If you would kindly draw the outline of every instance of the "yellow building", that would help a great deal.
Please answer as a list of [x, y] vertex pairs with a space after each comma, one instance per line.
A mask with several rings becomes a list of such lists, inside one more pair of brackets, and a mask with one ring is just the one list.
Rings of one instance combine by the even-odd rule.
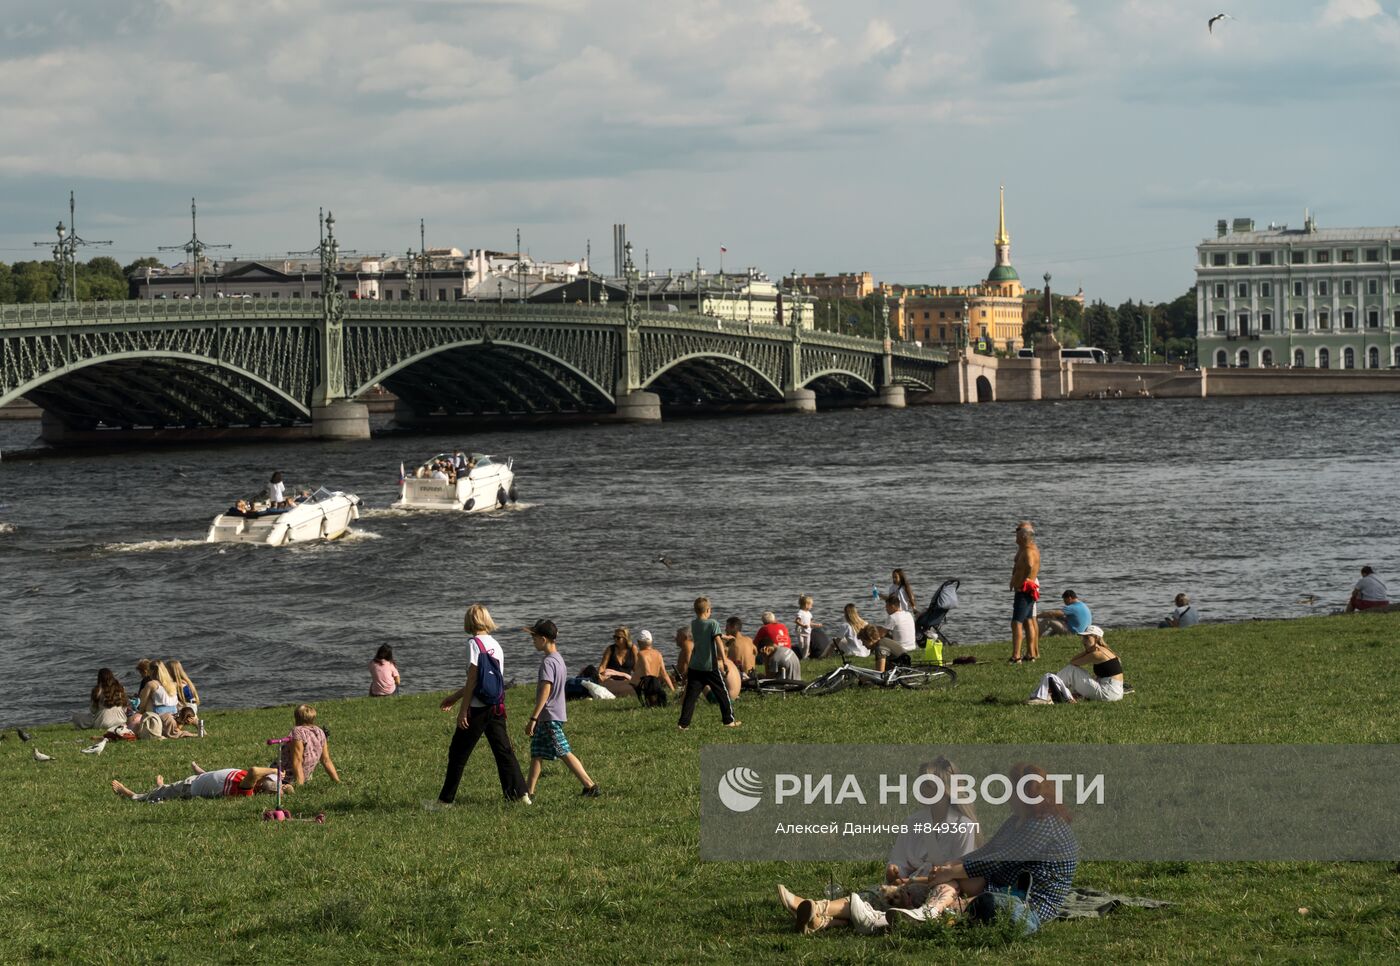
[[891, 313], [892, 326], [903, 338], [929, 344], [958, 346], [985, 338], [998, 349], [1013, 351], [1023, 345], [1024, 288], [1010, 260], [1010, 238], [1006, 229], [1003, 187], [999, 204], [999, 225], [995, 243], [995, 263], [986, 280], [974, 286], [958, 287], [905, 287]]

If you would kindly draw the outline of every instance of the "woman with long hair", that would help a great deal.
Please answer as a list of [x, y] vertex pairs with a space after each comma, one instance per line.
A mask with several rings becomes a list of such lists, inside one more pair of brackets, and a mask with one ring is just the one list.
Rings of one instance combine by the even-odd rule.
[[853, 658], [869, 656], [870, 651], [861, 640], [860, 633], [868, 624], [860, 615], [854, 603], [848, 603], [843, 609], [843, 622], [840, 628], [841, 634], [835, 644], [844, 656]]
[[485, 605], [474, 603], [466, 610], [463, 628], [470, 638], [468, 645], [468, 671], [464, 686], [446, 697], [439, 705], [444, 712], [451, 712], [460, 701], [461, 708], [457, 715], [457, 726], [450, 745], [445, 780], [437, 801], [425, 803], [425, 807], [434, 810], [453, 803], [467, 762], [477, 743], [484, 733], [493, 753], [503, 794], [508, 801], [521, 801], [531, 805], [522, 773], [507, 731], [504, 706], [490, 707], [476, 695], [480, 664], [487, 661], [494, 662], [496, 671], [504, 681], [504, 656], [501, 647], [490, 633], [497, 627]]
[[907, 577], [901, 568], [897, 568], [892, 571], [890, 588], [887, 595], [898, 595], [900, 602], [900, 609], [914, 613], [917, 607], [915, 596], [913, 592]]
[[[943, 756], [924, 764], [914, 784], [917, 795], [930, 801], [905, 820], [906, 831], [897, 838], [889, 854], [884, 883], [842, 899], [807, 900], [779, 885], [779, 897], [800, 932], [811, 933], [832, 925], [849, 925], [865, 935], [884, 931], [892, 920], [901, 914], [910, 919], [933, 918], [957, 896], [953, 884], [931, 884], [927, 879], [935, 868], [971, 853], [977, 844], [978, 821], [972, 804], [953, 803], [950, 791], [953, 777], [960, 772], [950, 760]], [[933, 829], [927, 832], [919, 830], [920, 826]]]
[[179, 660], [170, 659], [167, 663], [168, 670], [177, 690], [177, 703], [182, 707], [190, 707], [194, 709], [197, 716], [200, 697], [197, 688]]
[[165, 714], [173, 714], [178, 710], [177, 687], [165, 664], [160, 661], [152, 661], [148, 667], [149, 678], [141, 692], [138, 710], [143, 713], [153, 712], [158, 715]]
[[619, 626], [614, 631], [612, 641], [605, 649], [600, 660], [597, 671], [599, 683], [617, 697], [631, 697], [636, 693], [631, 681], [636, 665], [637, 649], [631, 638], [629, 627]]
[[371, 680], [369, 691], [369, 696], [392, 696], [401, 684], [401, 680], [391, 646], [385, 644], [380, 646], [370, 664]]
[[101, 728], [104, 732], [126, 724], [129, 701], [126, 690], [110, 669], [104, 667], [99, 670], [96, 683], [90, 694], [90, 711], [86, 714], [79, 712], [73, 715], [73, 723], [78, 729]]

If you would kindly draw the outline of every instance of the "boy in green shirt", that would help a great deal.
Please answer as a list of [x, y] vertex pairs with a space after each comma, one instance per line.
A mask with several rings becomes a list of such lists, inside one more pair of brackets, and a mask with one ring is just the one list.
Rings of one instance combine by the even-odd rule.
[[733, 638], [724, 634], [718, 622], [711, 618], [711, 606], [708, 598], [701, 596], [694, 601], [695, 618], [691, 623], [691, 635], [695, 646], [686, 671], [686, 683], [679, 725], [680, 731], [689, 728], [696, 702], [706, 685], [719, 702], [723, 722], [726, 727], [737, 727], [741, 724], [735, 719], [725, 679], [728, 668], [728, 661], [724, 645]]

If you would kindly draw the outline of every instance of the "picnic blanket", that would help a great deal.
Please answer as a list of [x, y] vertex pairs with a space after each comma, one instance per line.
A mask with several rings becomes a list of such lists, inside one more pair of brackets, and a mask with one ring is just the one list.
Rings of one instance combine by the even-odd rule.
[[1121, 907], [1128, 906], [1143, 908], [1157, 908], [1173, 905], [1169, 902], [1150, 898], [1117, 895], [1093, 889], [1075, 887], [1070, 891], [1056, 917], [1062, 919], [1101, 918]]

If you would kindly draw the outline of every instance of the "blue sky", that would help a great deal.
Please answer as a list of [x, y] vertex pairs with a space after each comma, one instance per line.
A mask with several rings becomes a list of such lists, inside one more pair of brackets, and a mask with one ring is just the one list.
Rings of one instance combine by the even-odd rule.
[[[417, 244], [419, 217], [427, 218], [429, 246], [513, 248], [516, 225], [537, 257], [579, 257], [591, 237], [596, 267], [610, 267], [610, 224], [622, 220], [654, 268], [714, 267], [723, 244], [727, 267], [755, 265], [770, 273], [869, 270], [882, 280], [958, 284], [982, 278], [991, 264], [998, 184], [1005, 183], [1014, 263], [1028, 283], [1051, 271], [1057, 291], [1083, 286], [1092, 299], [1171, 298], [1192, 284], [1192, 248], [1223, 216], [1300, 224], [1307, 205], [1324, 227], [1400, 224], [1394, 171], [1400, 145], [1400, 0], [1125, 2], [901, 0], [856, 4], [814, 0], [694, 0], [681, 4], [569, 0], [243, 0], [132, 0], [128, 2], [6, 0], [0, 41], [0, 261], [35, 257], [76, 188], [80, 235], [117, 242], [110, 251], [123, 262], [188, 238], [188, 198], [199, 196], [201, 237], [251, 255], [313, 247], [318, 205], [333, 209], [346, 248], [398, 252]], [[1224, 8], [1237, 17], [1207, 33], [1206, 18]]]

